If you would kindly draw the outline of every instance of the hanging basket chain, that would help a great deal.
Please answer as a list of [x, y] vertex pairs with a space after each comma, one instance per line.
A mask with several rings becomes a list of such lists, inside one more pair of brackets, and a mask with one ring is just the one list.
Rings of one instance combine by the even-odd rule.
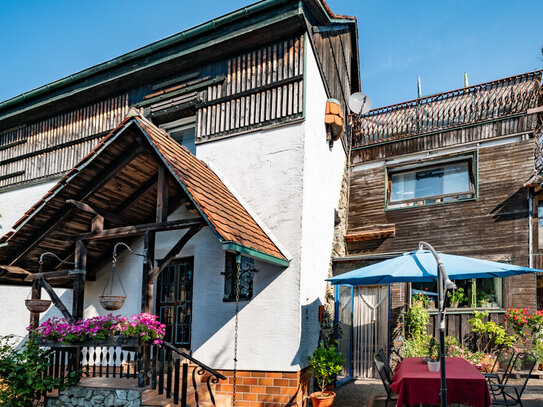
[[239, 253], [236, 257], [237, 269], [236, 278], [235, 317], [235, 324], [234, 347], [234, 356], [233, 385], [233, 393], [232, 406], [236, 407], [236, 392], [237, 370], [237, 364], [238, 342], [238, 333], [239, 325], [238, 327], [239, 317], [239, 308], [240, 286], [241, 264], [241, 256]]

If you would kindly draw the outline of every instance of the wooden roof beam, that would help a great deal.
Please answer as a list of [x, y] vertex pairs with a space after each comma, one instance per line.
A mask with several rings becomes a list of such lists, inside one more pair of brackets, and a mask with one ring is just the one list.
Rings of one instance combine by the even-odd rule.
[[[102, 171], [94, 178], [97, 182], [92, 184], [88, 184], [87, 187], [80, 191], [75, 200], [82, 201], [89, 197], [104, 185], [120, 171], [125, 167], [138, 155], [143, 151], [143, 146], [136, 142], [129, 146], [121, 156], [117, 160], [115, 165], [111, 168], [106, 168]], [[13, 265], [33, 249], [57, 226], [69, 215], [73, 212], [74, 208], [66, 205], [60, 209], [36, 232], [32, 236], [29, 240], [29, 244], [16, 254], [10, 264]]]
[[150, 192], [157, 182], [157, 176], [156, 174], [138, 188], [135, 192], [123, 201], [115, 210], [115, 212], [120, 213], [131, 207], [142, 199], [146, 195]]
[[102, 231], [90, 232], [79, 234], [75, 234], [68, 237], [72, 240], [85, 240], [106, 239], [123, 238], [143, 234], [149, 231], [165, 231], [183, 229], [201, 225], [204, 226], [206, 225], [205, 221], [201, 218], [195, 219], [187, 219], [163, 222], [143, 224], [107, 229]]
[[102, 209], [96, 209], [90, 206], [89, 204], [71, 199], [67, 199], [66, 202], [73, 205], [77, 209], [94, 215], [99, 216], [110, 222], [117, 224], [121, 223], [126, 225], [130, 225], [133, 221], [133, 220], [125, 216]]

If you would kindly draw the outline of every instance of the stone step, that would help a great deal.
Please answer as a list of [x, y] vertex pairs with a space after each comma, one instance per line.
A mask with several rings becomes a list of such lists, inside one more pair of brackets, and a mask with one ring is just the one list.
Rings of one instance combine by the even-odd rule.
[[[159, 395], [157, 390], [147, 389], [142, 393], [142, 406], [173, 406], [173, 398], [167, 398], [165, 394]], [[210, 397], [206, 382], [198, 383], [197, 387], [200, 406], [211, 404]], [[231, 396], [219, 395], [214, 394], [216, 405], [218, 407], [231, 407]], [[187, 390], [187, 404], [190, 406], [195, 404], [195, 392], [190, 381]], [[215, 386], [211, 386], [213, 391]]]

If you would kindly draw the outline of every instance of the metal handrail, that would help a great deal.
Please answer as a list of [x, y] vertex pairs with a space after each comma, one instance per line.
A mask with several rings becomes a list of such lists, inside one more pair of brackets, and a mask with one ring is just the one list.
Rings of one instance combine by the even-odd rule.
[[428, 96], [396, 104], [374, 109], [358, 118], [355, 114], [350, 116], [351, 130], [352, 137], [351, 141], [353, 149], [362, 148], [373, 145], [441, 131], [493, 120], [517, 116], [538, 105], [541, 94], [541, 77], [543, 69], [514, 76]]
[[186, 353], [182, 351], [177, 348], [172, 344], [168, 342], [164, 341], [163, 344], [164, 347], [169, 349], [174, 352], [189, 360], [200, 367], [201, 368], [222, 380], [226, 380], [226, 377], [208, 366], [197, 360], [192, 357]]

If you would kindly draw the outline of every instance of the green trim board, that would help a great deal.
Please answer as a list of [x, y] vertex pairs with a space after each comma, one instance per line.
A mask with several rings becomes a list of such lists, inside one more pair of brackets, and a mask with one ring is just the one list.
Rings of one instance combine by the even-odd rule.
[[230, 251], [239, 253], [255, 258], [259, 259], [263, 261], [284, 267], [288, 267], [290, 263], [290, 260], [281, 259], [255, 249], [249, 248], [240, 244], [234, 242], [228, 241], [224, 241], [222, 244], [222, 249], [226, 251]]

